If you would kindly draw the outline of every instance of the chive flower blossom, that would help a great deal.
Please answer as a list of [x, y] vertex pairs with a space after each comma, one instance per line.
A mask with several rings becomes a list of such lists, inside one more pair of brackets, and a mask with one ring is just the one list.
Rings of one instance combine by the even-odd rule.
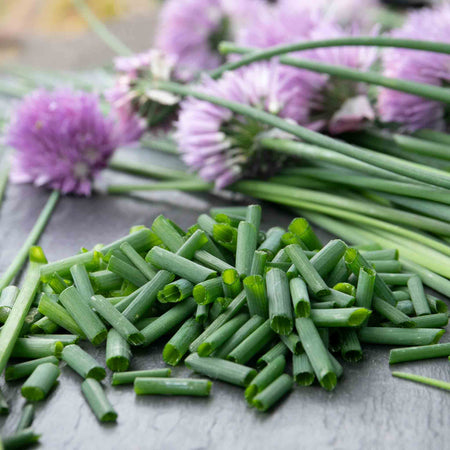
[[[258, 144], [259, 137], [276, 132], [265, 125], [254, 120], [235, 114], [226, 108], [193, 98], [187, 98], [181, 104], [175, 135], [183, 158], [187, 165], [197, 171], [203, 179], [215, 182], [215, 186], [220, 189], [243, 177], [261, 177], [268, 176], [277, 171], [285, 161], [286, 157], [263, 149]], [[295, 122], [304, 115], [302, 92], [301, 87], [285, 68], [272, 62], [265, 62], [246, 67], [239, 70], [225, 73], [221, 79], [215, 81], [205, 77], [198, 89], [210, 95], [253, 106]]]
[[33, 183], [38, 186], [45, 186], [66, 193], [90, 195], [93, 181], [100, 171], [105, 168], [119, 141], [113, 120], [103, 116], [98, 97], [90, 93], [77, 92], [67, 89], [60, 89], [52, 92], [41, 90], [33, 92], [21, 102], [9, 127], [6, 142], [16, 150], [11, 173], [11, 181], [18, 183]]
[[[437, 130], [445, 130], [445, 123], [446, 109], [444, 103], [401, 92], [383, 88], [379, 90], [378, 106], [379, 114], [382, 121], [396, 123], [402, 131], [412, 132], [421, 128], [429, 128]], [[383, 75], [438, 86], [447, 86], [450, 81], [450, 55], [407, 49], [392, 48], [384, 50], [382, 59], [383, 65]], [[433, 9], [424, 9], [410, 13], [403, 27], [392, 32], [392, 37], [417, 39], [419, 33], [422, 40], [450, 43], [450, 6], [449, 4]]]

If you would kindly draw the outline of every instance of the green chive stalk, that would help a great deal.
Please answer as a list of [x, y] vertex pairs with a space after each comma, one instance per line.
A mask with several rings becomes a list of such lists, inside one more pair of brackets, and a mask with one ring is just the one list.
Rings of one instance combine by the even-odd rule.
[[149, 370], [143, 370], [123, 372], [117, 372], [113, 374], [111, 383], [113, 386], [127, 384], [133, 384], [136, 378], [145, 378], [149, 377], [153, 378], [158, 377], [169, 377], [171, 374], [171, 369], [151, 369]]

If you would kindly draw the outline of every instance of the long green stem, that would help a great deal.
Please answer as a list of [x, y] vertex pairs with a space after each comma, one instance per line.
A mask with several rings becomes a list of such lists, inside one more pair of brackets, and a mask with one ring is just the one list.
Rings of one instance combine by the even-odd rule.
[[131, 191], [150, 191], [171, 190], [194, 191], [205, 191], [212, 190], [214, 186], [212, 183], [201, 180], [188, 178], [183, 180], [173, 180], [150, 184], [146, 184], [118, 185], [110, 184], [107, 189], [109, 194], [116, 194], [127, 193]]
[[400, 372], [392, 372], [392, 376], [405, 379], [411, 381], [417, 382], [449, 391], [450, 391], [450, 383], [444, 381], [431, 378], [413, 374]]

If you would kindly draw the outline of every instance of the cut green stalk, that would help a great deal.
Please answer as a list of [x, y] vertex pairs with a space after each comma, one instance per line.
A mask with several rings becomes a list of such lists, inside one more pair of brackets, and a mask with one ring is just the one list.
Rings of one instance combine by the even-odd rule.
[[104, 260], [108, 262], [111, 255], [114, 250], [119, 250], [121, 245], [125, 242], [127, 242], [138, 252], [144, 252], [149, 250], [154, 243], [154, 235], [151, 230], [145, 227], [141, 227], [127, 235], [107, 245], [103, 246], [100, 250]]
[[372, 303], [372, 306], [375, 311], [387, 319], [394, 324], [403, 327], [412, 328], [416, 326], [409, 317], [398, 309], [382, 299], [376, 296], [375, 296]]
[[257, 230], [253, 224], [245, 221], [239, 222], [238, 231], [236, 253], [236, 269], [241, 276], [250, 274], [254, 254], [257, 244]]
[[266, 252], [268, 255], [268, 259], [272, 259], [277, 253], [281, 249], [282, 243], [282, 237], [286, 231], [279, 227], [274, 227], [269, 229], [267, 233], [266, 239], [259, 245], [258, 250]]
[[329, 293], [329, 289], [300, 246], [294, 244], [286, 247], [285, 250], [291, 260], [300, 274], [303, 278], [308, 286], [316, 296], [320, 297]]
[[48, 356], [40, 358], [13, 365], [7, 366], [5, 372], [5, 380], [8, 381], [16, 380], [30, 375], [34, 371], [37, 366], [41, 364], [48, 363], [58, 364], [58, 359], [54, 356]]
[[360, 252], [366, 260], [370, 261], [371, 262], [385, 260], [398, 260], [399, 256], [399, 253], [397, 249], [383, 249], [383, 250], [361, 251]]
[[55, 272], [49, 278], [47, 282], [47, 283], [51, 288], [55, 294], [59, 294], [65, 290], [69, 285], [66, 282], [59, 274]]
[[[125, 172], [145, 177], [167, 180], [177, 180], [185, 178], [190, 178], [197, 179], [196, 175], [183, 171], [160, 166], [155, 166], [147, 163], [145, 165], [141, 162], [138, 163], [119, 158], [115, 155], [109, 163], [108, 168], [114, 170]], [[166, 148], [173, 153], [178, 153], [178, 150], [175, 144], [167, 143]], [[144, 139], [140, 139], [141, 146], [145, 143]], [[156, 143], [156, 140], [151, 140], [152, 145]]]
[[410, 361], [416, 361], [420, 360], [444, 357], [450, 357], [450, 343], [445, 343], [443, 344], [438, 344], [404, 348], [394, 349], [390, 350], [389, 364], [392, 364]]
[[[371, 269], [368, 269], [364, 267], [361, 267], [359, 272], [355, 299], [356, 297], [356, 305], [363, 308], [371, 309], [376, 277], [376, 272]], [[395, 296], [393, 292], [394, 298]]]
[[332, 240], [310, 259], [310, 261], [321, 277], [325, 277], [333, 270], [344, 255], [347, 246], [342, 240], [336, 239]]
[[[197, 307], [195, 317], [196, 322], [200, 324], [204, 324], [208, 318], [208, 317], [210, 313], [210, 306], [209, 304], [203, 305], [198, 304]], [[217, 304], [213, 304], [213, 308], [215, 305]], [[221, 312], [217, 313], [220, 314], [220, 313]]]
[[311, 309], [311, 318], [317, 327], [357, 327], [364, 323], [372, 312], [366, 308], [353, 308], [321, 309]]
[[126, 339], [114, 329], [110, 329], [108, 333], [106, 344], [106, 356], [105, 358], [107, 367], [114, 372], [122, 372], [127, 370], [130, 364], [131, 356], [132, 356], [131, 352], [130, 347]]
[[249, 205], [246, 212], [246, 221], [254, 226], [257, 233], [259, 232], [260, 225], [261, 221], [262, 210], [260, 205], [254, 204], [253, 205]]
[[5, 450], [22, 449], [35, 443], [39, 441], [40, 435], [35, 433], [31, 428], [26, 428], [26, 429], [19, 431], [12, 435], [2, 438], [2, 445]]
[[260, 250], [256, 250], [253, 255], [253, 257], [249, 275], [253, 276], [256, 275], [260, 275], [260, 276], [264, 275], [264, 270], [266, 266], [268, 255], [266, 252]]
[[261, 392], [253, 399], [253, 405], [260, 411], [265, 412], [278, 402], [292, 389], [293, 385], [293, 381], [292, 377], [287, 374], [282, 374], [274, 381]]
[[175, 281], [166, 285], [163, 289], [158, 292], [157, 297], [159, 302], [164, 303], [177, 303], [183, 300], [192, 295], [193, 288], [193, 284], [187, 280], [183, 279], [179, 279]]
[[450, 383], [448, 382], [422, 376], [407, 373], [399, 372], [391, 372], [392, 376], [424, 384], [442, 389], [450, 391]]
[[421, 279], [416, 275], [410, 278], [407, 283], [408, 288], [413, 305], [417, 315], [419, 316], [423, 315], [432, 314], [425, 294], [423, 285]]
[[415, 275], [411, 274], [405, 273], [378, 273], [377, 275], [389, 286], [406, 286], [411, 278]]
[[356, 297], [356, 289], [354, 285], [350, 283], [345, 282], [341, 282], [336, 284], [333, 288], [333, 290], [343, 293], [344, 293], [352, 297]]
[[134, 390], [137, 395], [177, 395], [202, 397], [209, 396], [212, 382], [208, 380], [173, 378], [153, 378], [149, 377], [143, 378], [140, 377], [135, 379], [134, 384]]
[[153, 222], [152, 226], [152, 230], [161, 240], [168, 249], [173, 252], [177, 252], [181, 248], [184, 243], [184, 239], [172, 225], [163, 215], [159, 215]]
[[[123, 281], [122, 277], [108, 270], [99, 270], [101, 271], [91, 272], [89, 275], [90, 280], [94, 289], [96, 293], [104, 293], [116, 290], [121, 288]], [[67, 286], [62, 289], [63, 291]]]
[[353, 329], [343, 329], [341, 333], [341, 353], [342, 357], [345, 361], [352, 362], [357, 362], [361, 360], [363, 356], [361, 346], [358, 337], [357, 332]]
[[150, 264], [145, 261], [139, 254], [128, 242], [123, 242], [120, 247], [121, 250], [144, 276], [147, 280], [151, 280], [156, 274], [156, 271], [152, 268]]
[[281, 355], [285, 356], [288, 354], [289, 350], [284, 343], [280, 341], [264, 354], [257, 360], [257, 367], [261, 367], [268, 364], [274, 360], [279, 356]]
[[42, 266], [41, 271], [41, 277], [43, 282], [49, 282], [53, 275], [56, 273], [62, 277], [70, 277], [70, 268], [77, 264], [83, 264], [88, 271], [97, 270], [99, 269], [101, 253], [95, 251], [88, 251], [90, 252], [85, 252], [47, 264]]
[[[103, 323], [98, 317], [83, 300], [77, 289], [75, 287], [71, 286], [60, 294], [60, 301], [90, 341], [95, 345], [99, 345], [106, 339], [107, 331]], [[108, 301], [109, 306], [113, 306]]]
[[436, 314], [422, 315], [422, 316], [410, 318], [417, 328], [433, 328], [444, 327], [448, 324], [449, 320], [448, 313], [438, 313]]
[[90, 407], [99, 421], [102, 422], [107, 422], [116, 421], [117, 417], [117, 414], [107, 398], [101, 385], [98, 381], [92, 378], [87, 378], [81, 385], [81, 389]]
[[80, 295], [87, 304], [90, 297], [94, 295], [94, 291], [90, 281], [88, 273], [84, 265], [77, 264], [71, 267], [70, 272], [74, 281], [74, 285], [77, 289]]
[[309, 317], [310, 315], [311, 308], [309, 296], [305, 282], [300, 278], [293, 278], [290, 282], [290, 290], [294, 311], [295, 317]]
[[92, 356], [76, 345], [67, 345], [62, 352], [62, 359], [76, 372], [83, 378], [93, 378], [100, 381], [105, 378], [106, 374], [105, 368], [100, 365]]
[[347, 266], [345, 262], [344, 258], [338, 261], [338, 262], [327, 278], [327, 284], [333, 286], [338, 283], [341, 282], [347, 281], [349, 277], [350, 273], [350, 271]]
[[16, 300], [19, 293], [19, 288], [11, 285], [12, 286], [8, 286], [2, 290], [0, 300], [0, 322], [5, 323], [8, 317], [12, 307]]
[[224, 295], [223, 288], [222, 280], [219, 276], [199, 283], [193, 288], [193, 296], [195, 300], [198, 304], [203, 305], [209, 304], [215, 301], [218, 297], [222, 297]]
[[34, 336], [30, 336], [24, 339], [33, 339], [50, 340], [54, 342], [60, 342], [64, 345], [68, 345], [76, 343], [80, 340], [78, 335], [66, 334], [40, 334], [42, 335]]
[[48, 356], [54, 356], [59, 357], [64, 346], [64, 344], [59, 341], [51, 339], [45, 339], [34, 337], [29, 337], [27, 338], [18, 338], [11, 353], [12, 357], [29, 359], [40, 358]]
[[359, 331], [358, 336], [361, 342], [372, 344], [393, 345], [413, 346], [416, 345], [428, 345], [438, 343], [445, 331], [441, 329], [428, 329], [415, 328], [411, 329], [401, 328], [373, 327], [364, 327]]
[[36, 367], [36, 368], [27, 380], [26, 380], [21, 389], [22, 396], [29, 401], [41, 401], [46, 397], [56, 382], [60, 374], [60, 371], [57, 365], [50, 363], [43, 363]]
[[301, 386], [310, 386], [314, 382], [315, 376], [314, 371], [312, 367], [306, 352], [298, 355], [293, 354], [293, 376], [296, 383]]
[[443, 301], [429, 294], [426, 296], [432, 313], [446, 313], [448, 312], [448, 308], [447, 304]]
[[35, 408], [34, 404], [30, 403], [28, 403], [23, 406], [21, 416], [19, 420], [18, 424], [16, 428], [16, 432], [18, 432], [27, 428], [31, 426], [32, 423], [34, 418]]
[[305, 245], [309, 250], [318, 250], [322, 249], [322, 245], [320, 241], [314, 232], [306, 219], [302, 218], [295, 218], [288, 227], [289, 231], [300, 238], [300, 239]]
[[295, 354], [299, 354], [304, 352], [304, 350], [301, 342], [298, 335], [297, 334], [293, 332], [288, 335], [281, 335], [280, 338], [281, 340], [286, 346], [290, 351], [291, 353]]
[[144, 370], [124, 372], [117, 372], [113, 374], [111, 384], [114, 385], [133, 384], [136, 378], [145, 378], [149, 377], [153, 378], [162, 377], [170, 377], [171, 373], [171, 369], [153, 369], [149, 370]]
[[242, 284], [240, 279], [239, 274], [236, 269], [226, 269], [222, 274], [223, 292], [226, 297], [231, 298], [235, 298], [242, 290]]
[[187, 367], [196, 372], [207, 376], [211, 378], [215, 379], [239, 386], [244, 387], [248, 386], [257, 373], [256, 370], [250, 367], [225, 360], [216, 358], [202, 358], [197, 354], [194, 353], [188, 356], [185, 361]]
[[254, 397], [268, 386], [283, 373], [286, 365], [286, 360], [284, 356], [281, 355], [271, 362], [251, 381], [250, 385], [246, 388], [245, 393], [245, 398], [248, 403], [252, 406]]
[[346, 293], [332, 289], [331, 288], [328, 294], [320, 297], [319, 301], [329, 303], [331, 302], [341, 308], [348, 308], [354, 305], [355, 301], [356, 301], [354, 296], [346, 294]]
[[142, 272], [135, 267], [116, 257], [117, 256], [112, 256], [109, 261], [108, 270], [118, 275], [124, 279], [129, 281], [136, 286], [140, 287], [147, 283], [148, 279], [142, 273]]
[[[410, 296], [408, 291], [404, 290], [399, 290], [397, 291], [393, 291], [393, 294], [397, 302], [403, 301], [406, 300], [410, 300]], [[432, 311], [434, 312], [438, 312], [438, 311]], [[440, 311], [439, 312], [443, 312], [444, 311]]]
[[[405, 314], [409, 316], [415, 315], [415, 311], [412, 302], [409, 300], [401, 300], [396, 304], [396, 308], [398, 309]], [[416, 322], [413, 320], [411, 320], [415, 323], [416, 327], [418, 327]]]
[[277, 333], [283, 335], [287, 335], [292, 332], [294, 324], [293, 325], [292, 303], [289, 288], [289, 283], [285, 273], [279, 269], [273, 268], [266, 274], [267, 290], [267, 295], [269, 307], [270, 327]]
[[137, 191], [163, 191], [170, 190], [193, 191], [208, 191], [214, 188], [214, 184], [200, 179], [185, 179], [181, 180], [162, 181], [157, 183], [147, 184], [109, 184], [106, 191], [110, 194], [122, 194]]
[[268, 318], [269, 314], [269, 307], [265, 281], [262, 276], [258, 275], [250, 276], [245, 278], [243, 283], [247, 300], [247, 305], [251, 316], [257, 315], [263, 318]]
[[[334, 300], [332, 301], [327, 301], [315, 302], [311, 302], [311, 309], [330, 309], [338, 307], [338, 304]], [[307, 316], [310, 317], [310, 316], [311, 315]]]
[[173, 329], [173, 328], [193, 314], [196, 309], [197, 305], [193, 298], [188, 298], [163, 314], [145, 328], [140, 331], [144, 337], [144, 345], [146, 346], [153, 342]]
[[33, 245], [35, 245], [50, 219], [60, 195], [58, 191], [53, 191], [49, 197], [45, 206], [39, 216], [33, 227], [18, 252], [9, 266], [0, 278], [0, 292], [7, 286], [8, 286], [22, 268], [28, 257]]
[[380, 260], [378, 261], [370, 261], [376, 272], [381, 273], [398, 273], [402, 271], [402, 266], [400, 262], [396, 260]]

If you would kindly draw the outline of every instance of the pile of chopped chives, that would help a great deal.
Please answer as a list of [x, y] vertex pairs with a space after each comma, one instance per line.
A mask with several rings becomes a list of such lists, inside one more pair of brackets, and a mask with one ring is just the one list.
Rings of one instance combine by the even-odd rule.
[[[134, 227], [128, 235], [110, 244], [48, 264], [40, 248], [32, 247], [30, 267], [21, 290], [12, 286], [4, 289], [0, 298], [0, 320], [5, 323], [0, 338], [0, 366], [7, 381], [25, 379], [21, 392], [26, 400], [20, 427], [10, 439], [18, 439], [21, 443], [34, 442], [38, 437], [30, 428], [34, 410], [30, 405], [45, 398], [58, 382], [60, 359], [80, 376], [80, 389], [99, 422], [116, 421], [117, 413], [108, 400], [102, 381], [107, 376], [106, 367], [113, 372], [112, 385], [133, 384], [136, 395], [165, 395], [210, 396], [211, 382], [206, 379], [172, 377], [168, 367], [132, 371], [133, 348], [150, 346], [157, 340], [164, 339], [163, 361], [171, 367], [184, 361], [186, 366], [198, 374], [242, 387], [248, 405], [265, 412], [291, 391], [294, 384], [308, 387], [316, 382], [325, 390], [333, 390], [344, 371], [339, 361], [356, 362], [363, 358], [363, 343], [403, 346], [391, 351], [390, 363], [450, 356], [450, 344], [438, 344], [448, 322], [447, 305], [441, 300], [426, 294], [419, 276], [403, 272], [397, 250], [348, 247], [342, 240], [332, 240], [323, 246], [305, 218], [295, 218], [286, 230], [276, 226], [264, 232], [260, 229], [261, 209], [257, 204], [247, 207], [219, 208], [200, 216], [198, 222], [186, 231], [162, 215], [156, 218], [151, 228]], [[106, 360], [102, 364], [78, 345], [80, 340], [106, 346]], [[2, 413], [9, 409], [1, 398]]]

